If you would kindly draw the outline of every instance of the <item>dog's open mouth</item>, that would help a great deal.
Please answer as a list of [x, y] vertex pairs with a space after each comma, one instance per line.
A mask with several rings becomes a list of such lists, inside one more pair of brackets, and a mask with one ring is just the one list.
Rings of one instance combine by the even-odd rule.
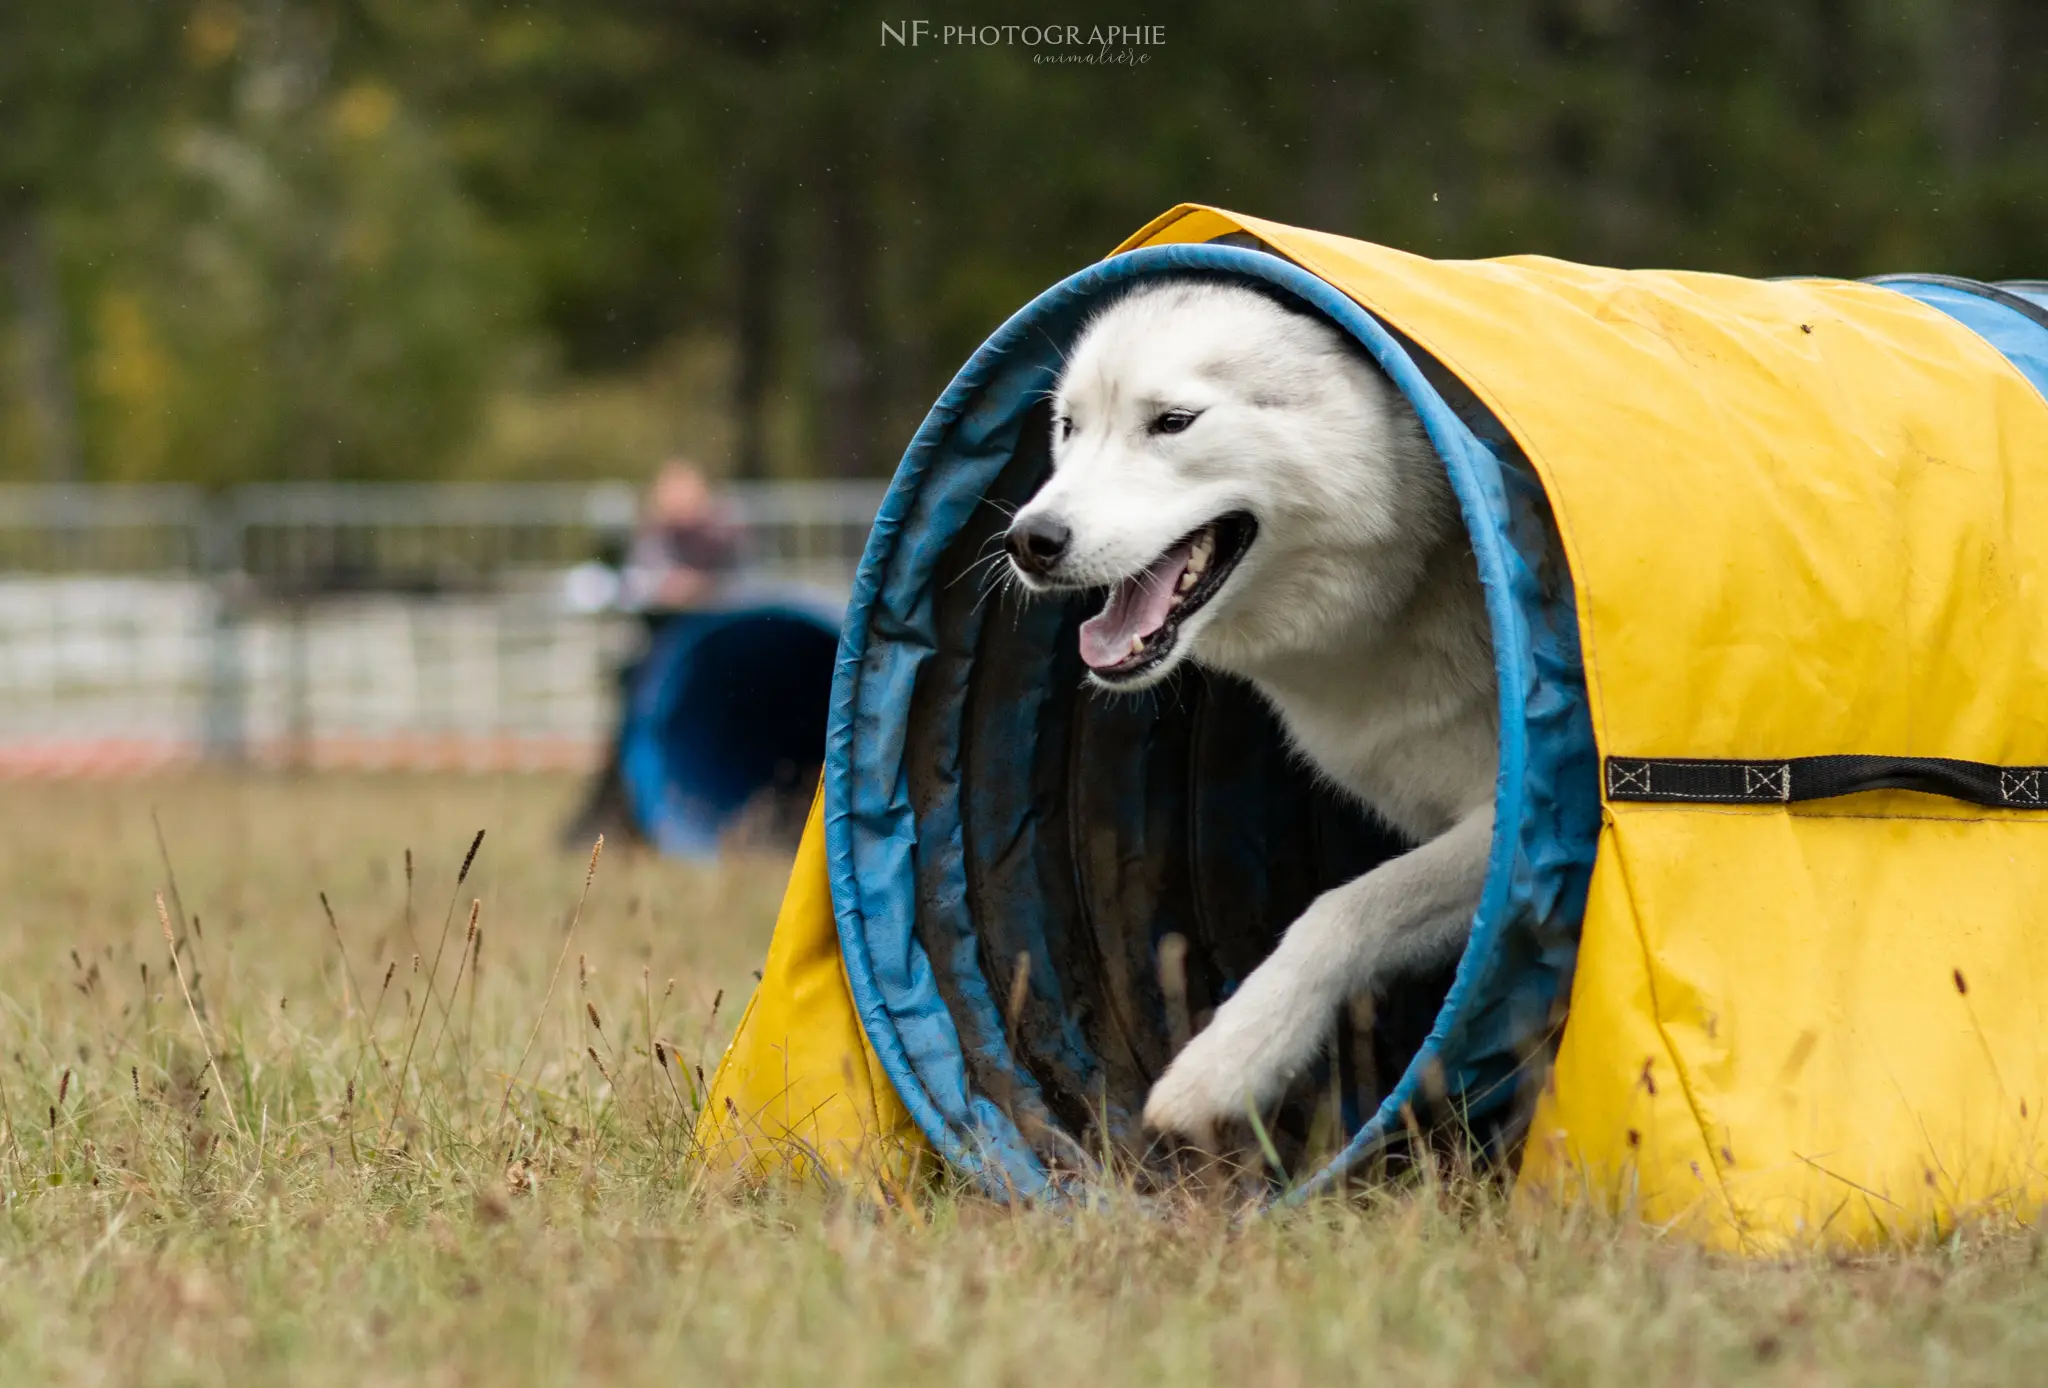
[[1137, 678], [1164, 660], [1174, 649], [1181, 626], [1220, 590], [1256, 535], [1256, 522], [1249, 513], [1237, 512], [1217, 518], [1175, 543], [1146, 569], [1115, 584], [1102, 611], [1081, 625], [1079, 636], [1081, 657], [1099, 679], [1112, 684]]

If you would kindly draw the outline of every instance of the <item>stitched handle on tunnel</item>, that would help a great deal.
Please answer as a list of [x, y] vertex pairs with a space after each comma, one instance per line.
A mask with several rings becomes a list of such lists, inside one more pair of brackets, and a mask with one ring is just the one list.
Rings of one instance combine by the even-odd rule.
[[1719, 759], [1646, 759], [1611, 756], [1605, 762], [1606, 795], [1610, 801], [1727, 804], [1782, 803], [1816, 800], [1873, 790], [1900, 789], [1941, 796], [1989, 807], [2048, 809], [2048, 766], [2003, 766], [1955, 759], [1864, 755], [1827, 755], [1770, 761]]

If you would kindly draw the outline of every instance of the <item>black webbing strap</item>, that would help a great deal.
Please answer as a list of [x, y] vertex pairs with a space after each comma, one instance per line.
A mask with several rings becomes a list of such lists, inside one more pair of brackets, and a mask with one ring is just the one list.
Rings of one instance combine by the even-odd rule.
[[[2048, 766], [2008, 766], [1944, 758], [1861, 755], [1826, 755], [1776, 760], [1608, 757], [1604, 766], [1607, 799], [1624, 802], [1747, 804], [1810, 801], [1874, 790], [1899, 789], [1941, 796], [1988, 807], [2048, 809]], [[2035, 291], [2048, 287], [2048, 281], [2011, 281], [1999, 286], [1938, 273], [1871, 276], [1869, 284], [1917, 283], [1942, 285], [1997, 303], [2048, 329], [2048, 309], [2011, 291], [2017, 287]]]
[[1605, 759], [1606, 796], [1612, 801], [1735, 804], [1809, 801], [1880, 789], [1910, 790], [1992, 807], [2048, 809], [2048, 766], [2007, 766], [1951, 759], [1865, 755], [1826, 755], [1779, 760], [1647, 759], [1615, 756]]

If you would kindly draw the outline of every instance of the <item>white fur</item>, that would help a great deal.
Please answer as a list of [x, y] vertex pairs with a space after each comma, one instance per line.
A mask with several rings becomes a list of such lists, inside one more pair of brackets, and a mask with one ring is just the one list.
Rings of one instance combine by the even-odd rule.
[[[1445, 958], [1461, 946], [1484, 879], [1497, 757], [1497, 710], [1489, 631], [1470, 549], [1443, 470], [1404, 399], [1336, 327], [1236, 285], [1170, 279], [1126, 295], [1096, 318], [1074, 349], [1055, 393], [1056, 417], [1052, 476], [1016, 519], [1056, 519], [1072, 532], [1066, 554], [1049, 574], [1016, 574], [1032, 590], [1098, 587], [1143, 571], [1180, 539], [1223, 514], [1247, 510], [1259, 524], [1255, 541], [1213, 599], [1185, 619], [1173, 650], [1142, 682], [1157, 683], [1184, 658], [1249, 679], [1276, 708], [1295, 745], [1321, 772], [1422, 846], [1318, 898], [1154, 1086], [1144, 1112], [1150, 1127], [1200, 1140], [1272, 1103], [1318, 1054], [1344, 1001], [1394, 969]], [[1147, 424], [1171, 408], [1198, 412], [1184, 433], [1152, 433]]]

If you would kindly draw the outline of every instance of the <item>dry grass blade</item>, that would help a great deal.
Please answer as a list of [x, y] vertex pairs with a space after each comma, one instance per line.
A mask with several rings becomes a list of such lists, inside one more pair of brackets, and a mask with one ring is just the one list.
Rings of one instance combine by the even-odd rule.
[[[151, 821], [167, 887], [170, 893], [172, 907], [176, 910], [179, 930], [186, 930], [191, 919], [185, 910], [163, 830], [157, 812], [152, 808]], [[195, 987], [189, 990], [197, 995], [196, 1001], [188, 997], [195, 1011], [204, 1017], [206, 1013], [203, 987]], [[196, 972], [203, 969], [197, 953], [197, 942], [188, 936], [186, 947], [193, 952]], [[163, 909], [160, 900], [158, 909]]]
[[1157, 948], [1157, 965], [1159, 982], [1165, 1003], [1171, 1053], [1176, 1055], [1187, 1046], [1192, 1036], [1192, 1022], [1187, 991], [1186, 966], [1188, 943], [1185, 936], [1177, 932], [1169, 932], [1161, 938]]
[[[448, 999], [443, 999], [438, 992], [438, 972], [452, 924], [453, 912], [486, 834], [484, 829], [478, 828], [461, 862], [448, 905], [444, 911], [444, 922], [427, 975], [426, 986], [428, 994], [441, 1010], [445, 1024], [454, 1007], [453, 991]], [[415, 950], [425, 954], [416, 936], [413, 941]]]
[[176, 934], [173, 930], [162, 892], [155, 894], [155, 903], [165, 941], [169, 949], [177, 978], [217, 1088], [238, 1138], [246, 1142], [246, 1131], [242, 1125], [190, 991], [178, 953]]
[[651, 996], [651, 970], [643, 963], [642, 970], [643, 1034], [650, 1065], [658, 1069], [662, 1068], [657, 1060], [655, 1052], [656, 1043]]
[[[425, 948], [417, 933], [416, 924], [415, 893], [416, 881], [414, 855], [408, 847], [403, 854], [404, 880], [405, 884], [401, 917], [406, 937], [415, 956], [424, 956]], [[453, 897], [451, 896], [450, 912], [452, 913]]]
[[[473, 899], [461, 955], [458, 961], [458, 969], [451, 986], [451, 997], [459, 997], [463, 974], [470, 961], [479, 932], [480, 899]], [[448, 1030], [450, 1019], [449, 1015], [444, 1014], [440, 1028], [423, 1065], [423, 1069], [430, 1069], [438, 1053], [439, 1047]]]
[[576, 932], [601, 855], [605, 840], [601, 834], [594, 841], [584, 882], [539, 1009], [513, 1068], [507, 1075], [497, 1122], [501, 1123], [509, 1109], [510, 1097], [545, 1019], [550, 1003]]
[[[671, 1056], [665, 1042], [657, 1040], [652, 1045], [650, 1060], [663, 1077], [680, 1111], [687, 1111], [690, 1106], [677, 1085], [669, 1064]], [[680, 1067], [680, 1059], [675, 1062]]]
[[344, 967], [344, 978], [346, 986], [353, 996], [353, 1006], [344, 1010], [361, 1009], [363, 996], [352, 965], [342, 933], [325, 891], [320, 891], [318, 897]]
[[479, 924], [469, 944], [469, 964], [470, 994], [462, 1046], [462, 1066], [465, 1073], [469, 1071], [471, 1059], [474, 1054], [474, 1043], [477, 997], [481, 967], [481, 951], [485, 934]]
[[1018, 1030], [1029, 995], [1031, 970], [1031, 954], [1027, 951], [1019, 951], [1015, 958], [1013, 977], [1010, 984], [1004, 1015], [1006, 1033], [1014, 1050], [1018, 1043]]
[[381, 1050], [376, 1043], [376, 1025], [396, 973], [397, 965], [395, 960], [388, 965], [378, 998], [364, 1027], [364, 1044], [358, 1048], [357, 1055], [347, 1080], [347, 1089], [352, 1102], [364, 1055], [368, 1053], [375, 1053], [383, 1063]]
[[[443, 1033], [452, 1017], [453, 1001], [440, 999], [437, 985], [438, 971], [451, 925], [454, 907], [485, 836], [485, 830], [478, 829], [461, 863], [432, 961], [427, 970], [425, 985], [427, 995], [441, 1008]], [[409, 1038], [397, 1079], [392, 1111], [385, 1128], [386, 1138], [402, 1112], [405, 1100], [405, 1086], [412, 1056], [426, 1015], [426, 1006], [422, 1003]], [[469, 941], [473, 940], [477, 910], [481, 907], [479, 901], [473, 904], [470, 918], [470, 932], [465, 938], [465, 959]], [[451, 987], [451, 1000], [455, 990]]]

